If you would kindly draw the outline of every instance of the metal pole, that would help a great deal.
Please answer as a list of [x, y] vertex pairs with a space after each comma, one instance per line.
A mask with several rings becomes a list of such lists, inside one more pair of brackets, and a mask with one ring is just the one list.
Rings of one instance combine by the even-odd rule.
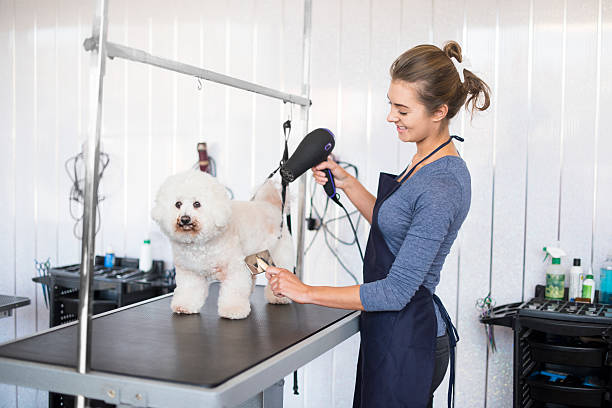
[[[308, 107], [311, 103], [309, 99], [304, 97], [283, 92], [277, 90], [208, 70], [191, 65], [152, 55], [142, 50], [108, 42], [106, 45], [106, 53], [109, 58], [120, 58], [145, 64], [207, 80], [278, 99], [288, 102]], [[95, 41], [86, 41], [86, 49], [92, 49], [96, 46]]]
[[[97, 193], [99, 178], [98, 170], [100, 137], [102, 116], [103, 84], [103, 79], [105, 71], [105, 49], [107, 33], [107, 0], [98, 0], [93, 28], [92, 37], [97, 40], [98, 45], [97, 50], [92, 50], [90, 78], [90, 124], [85, 156], [86, 165], [84, 199], [83, 227], [80, 276], [79, 307], [78, 313], [79, 323], [78, 327], [77, 370], [78, 374], [86, 374], [90, 367], [91, 343], [91, 318], [92, 310], [91, 295], [95, 249], [95, 242]], [[86, 406], [85, 396], [77, 396], [77, 407], [82, 408]]]
[[[299, 186], [299, 190], [297, 223], [297, 247], [296, 274], [298, 278], [303, 279], [304, 247], [305, 204], [306, 200], [307, 174], [302, 174]], [[303, 73], [302, 94], [308, 99], [310, 99], [310, 67], [311, 45], [312, 6], [312, 0], [305, 0], [304, 5], [304, 23], [303, 46]], [[310, 106], [302, 106], [303, 124], [303, 135], [307, 134], [308, 129], [309, 113]]]

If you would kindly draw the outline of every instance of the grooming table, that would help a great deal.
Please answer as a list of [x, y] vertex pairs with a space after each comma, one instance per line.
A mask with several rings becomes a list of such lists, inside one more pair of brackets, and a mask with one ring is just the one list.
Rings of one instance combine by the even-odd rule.
[[199, 315], [175, 315], [170, 310], [171, 294], [166, 295], [95, 316], [92, 320], [91, 355], [91, 370], [84, 376], [76, 372], [77, 322], [71, 323], [0, 346], [0, 382], [98, 399], [122, 407], [231, 407], [239, 405], [246, 407], [282, 407], [282, 378], [358, 332], [358, 312], [327, 308], [314, 305], [269, 305], [263, 298], [263, 287], [257, 286], [251, 298], [252, 312], [245, 320], [227, 320], [217, 316], [218, 284], [212, 284], [208, 300]]

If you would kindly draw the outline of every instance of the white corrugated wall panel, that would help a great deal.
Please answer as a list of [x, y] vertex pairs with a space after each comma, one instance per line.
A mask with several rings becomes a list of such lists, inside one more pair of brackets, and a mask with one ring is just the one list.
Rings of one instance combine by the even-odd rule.
[[593, 265], [599, 277], [599, 266], [605, 259], [607, 254], [612, 254], [612, 213], [610, 209], [612, 200], [611, 196], [612, 176], [612, 161], [609, 154], [612, 150], [612, 140], [609, 136], [609, 128], [607, 124], [607, 112], [612, 112], [612, 77], [606, 73], [612, 72], [612, 2], [600, 0], [599, 5], [600, 14], [599, 19], [599, 37], [598, 41], [601, 45], [598, 53], [599, 59], [599, 70], [598, 74], [599, 82], [596, 86], [599, 90], [597, 111], [598, 111], [595, 140], [596, 154], [595, 211], [593, 227], [594, 231], [593, 250]]
[[[492, 219], [492, 250], [490, 274], [490, 289], [498, 304], [511, 303], [521, 299], [523, 287], [523, 247], [524, 229], [527, 137], [529, 120], [528, 80], [530, 3], [526, 2], [514, 5], [502, 2], [497, 12], [495, 63], [495, 86], [493, 98], [494, 125], [493, 129], [494, 151]], [[488, 354], [487, 375], [487, 407], [512, 407], [513, 355], [513, 332], [510, 328], [496, 327], [495, 332], [497, 352]], [[511, 110], [514, 115], [506, 115]]]
[[[0, 226], [0, 259], [4, 259], [0, 282], [0, 294], [14, 294], [16, 290], [15, 260], [16, 231], [15, 204], [15, 135], [14, 131], [15, 109], [15, 33], [14, 2], [2, 0], [0, 4], [0, 54], [4, 56], [0, 61], [0, 89], [4, 90], [0, 94], [0, 175], [0, 194], [3, 198], [0, 202], [0, 212], [5, 217]], [[0, 319], [0, 342], [6, 342], [16, 337], [16, 317], [14, 313], [11, 317]], [[0, 384], [0, 404], [7, 408], [16, 408], [16, 386]]]

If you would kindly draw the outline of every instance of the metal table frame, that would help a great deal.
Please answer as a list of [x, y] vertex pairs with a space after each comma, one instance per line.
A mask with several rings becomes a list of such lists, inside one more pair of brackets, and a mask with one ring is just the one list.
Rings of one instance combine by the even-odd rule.
[[[283, 395], [282, 378], [348, 338], [359, 331], [359, 312], [353, 312], [337, 322], [214, 388], [207, 388], [172, 382], [166, 382], [94, 371], [81, 374], [70, 368], [56, 365], [39, 363], [0, 357], [0, 382], [68, 394], [79, 394], [87, 398], [102, 400], [120, 407], [182, 408], [203, 407], [282, 407]], [[97, 315], [95, 318], [104, 316], [171, 296], [168, 294]], [[79, 323], [73, 322], [59, 326], [25, 338], [37, 336]]]
[[[85, 169], [83, 228], [82, 236], [78, 322], [77, 371], [47, 365], [4, 359], [0, 363], [0, 381], [69, 393], [79, 392], [86, 396], [126, 405], [143, 406], [194, 406], [194, 402], [206, 402], [216, 406], [231, 404], [272, 384], [275, 380], [308, 361], [328, 348], [342, 341], [356, 331], [357, 321], [351, 318], [337, 327], [327, 329], [301, 344], [240, 376], [215, 390], [204, 390], [197, 388], [90, 372], [90, 347], [92, 304], [90, 300], [94, 270], [97, 190], [99, 181], [98, 161], [102, 121], [103, 85], [107, 58], [120, 58], [145, 64], [215, 82], [274, 98], [301, 106], [303, 133], [307, 131], [310, 102], [310, 44], [312, 0], [304, 0], [304, 17], [302, 95], [293, 95], [228, 76], [178, 62], [153, 56], [144, 51], [107, 42], [108, 12], [108, 0], [97, 0], [92, 36], [84, 41], [85, 50], [91, 51], [90, 74], [90, 119], [87, 144], [85, 151]], [[303, 269], [304, 229], [306, 177], [302, 177], [299, 187], [296, 272], [301, 278]], [[84, 407], [87, 401], [81, 396], [77, 397], [77, 407]]]

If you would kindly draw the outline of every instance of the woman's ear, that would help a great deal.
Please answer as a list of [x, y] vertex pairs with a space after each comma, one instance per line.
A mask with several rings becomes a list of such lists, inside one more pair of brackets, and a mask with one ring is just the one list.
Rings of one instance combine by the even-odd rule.
[[434, 122], [439, 122], [443, 120], [446, 116], [448, 113], [448, 107], [446, 104], [441, 104], [434, 112], [433, 111], [432, 118]]

